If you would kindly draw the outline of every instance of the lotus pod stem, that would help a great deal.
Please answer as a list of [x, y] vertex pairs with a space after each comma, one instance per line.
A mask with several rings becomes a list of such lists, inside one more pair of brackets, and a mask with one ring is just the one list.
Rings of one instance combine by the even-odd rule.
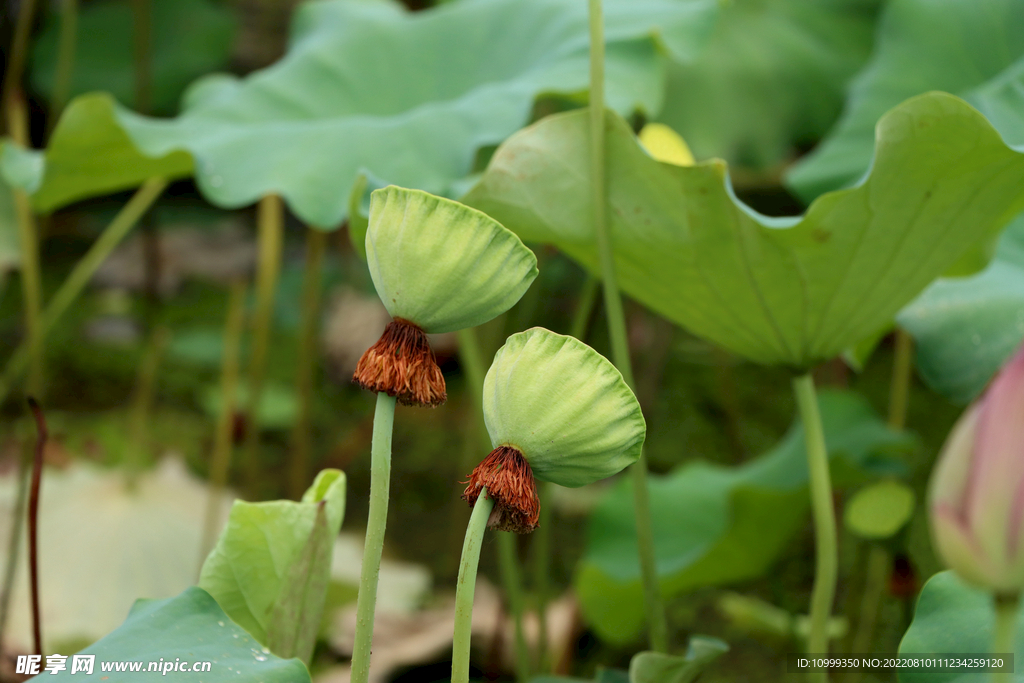
[[371, 446], [371, 482], [369, 510], [357, 601], [357, 617], [352, 662], [351, 683], [366, 683], [369, 678], [370, 655], [374, 623], [378, 581], [386, 526], [390, 481], [392, 434], [396, 399], [382, 392], [377, 394]]
[[494, 504], [486, 489], [482, 489], [475, 505], [468, 525], [464, 543], [456, 590], [455, 622], [453, 640], [452, 670], [451, 683], [468, 683], [469, 679], [471, 633], [472, 629], [472, 617], [476, 578], [483, 539]]

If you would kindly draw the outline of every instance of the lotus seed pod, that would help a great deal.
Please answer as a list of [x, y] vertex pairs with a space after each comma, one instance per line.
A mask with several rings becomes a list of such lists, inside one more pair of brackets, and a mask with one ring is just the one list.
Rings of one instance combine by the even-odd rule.
[[497, 353], [484, 381], [483, 412], [494, 450], [473, 472], [464, 496], [473, 505], [484, 486], [496, 503], [490, 526], [522, 533], [534, 529], [540, 514], [533, 477], [570, 487], [579, 487], [613, 475], [639, 459], [647, 428], [638, 401], [613, 364], [579, 340], [537, 328], [511, 336]]
[[372, 193], [365, 247], [370, 274], [380, 298], [393, 319], [378, 342], [365, 353], [358, 364], [352, 380], [364, 388], [396, 397], [402, 404], [436, 406], [446, 401], [445, 383], [425, 333], [441, 333], [479, 325], [507, 310], [519, 300], [537, 276], [536, 258], [518, 237], [484, 214], [453, 201], [418, 191], [391, 186]]
[[538, 274], [536, 258], [516, 235], [485, 214], [456, 202], [419, 191], [390, 186], [372, 193], [366, 241], [367, 263], [377, 292], [392, 318], [409, 321], [431, 334], [455, 331], [480, 325], [508, 310], [522, 297]]

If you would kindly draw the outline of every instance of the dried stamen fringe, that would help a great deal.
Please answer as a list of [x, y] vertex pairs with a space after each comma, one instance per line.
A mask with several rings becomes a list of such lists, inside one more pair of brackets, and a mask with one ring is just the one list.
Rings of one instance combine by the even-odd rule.
[[539, 525], [540, 504], [537, 494], [535, 480], [528, 462], [520, 451], [510, 446], [501, 446], [493, 450], [473, 471], [462, 498], [474, 506], [483, 487], [487, 487], [487, 495], [494, 500], [495, 506], [488, 523], [491, 528], [519, 533], [530, 533]]
[[396, 317], [386, 328], [380, 339], [362, 355], [354, 374], [353, 382], [370, 391], [386, 393], [405, 405], [438, 406], [447, 401], [445, 381], [423, 330], [411, 322]]

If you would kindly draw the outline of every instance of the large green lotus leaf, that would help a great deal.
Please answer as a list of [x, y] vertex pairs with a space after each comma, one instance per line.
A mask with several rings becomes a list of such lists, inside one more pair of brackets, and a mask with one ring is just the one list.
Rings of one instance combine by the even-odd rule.
[[[931, 577], [923, 587], [918, 599], [913, 621], [902, 639], [899, 649], [900, 655], [943, 653], [990, 653], [995, 619], [991, 593], [965, 584], [951, 571], [944, 571]], [[992, 673], [964, 672], [939, 673], [907, 670], [900, 672], [899, 683], [987, 683], [992, 680]], [[1014, 681], [1021, 681], [1020, 662], [1024, 654], [1024, 612], [1019, 612], [1014, 647], [1016, 674], [1011, 677]]]
[[942, 279], [934, 283], [897, 316], [898, 323], [915, 337], [918, 370], [930, 387], [956, 402], [967, 403], [980, 394], [992, 377], [1024, 340], [1024, 214], [1013, 221], [1002, 235], [995, 257], [985, 270], [971, 277]]
[[[172, 114], [185, 87], [196, 78], [225, 66], [230, 54], [234, 30], [233, 15], [225, 6], [212, 4], [206, 0], [151, 0], [151, 109], [156, 112]], [[86, 4], [81, 8], [78, 19], [78, 36], [71, 82], [71, 94], [76, 95], [98, 90], [108, 91], [124, 104], [135, 108], [135, 60], [133, 54], [133, 13], [131, 0], [101, 0]], [[34, 44], [30, 78], [35, 89], [50, 97], [54, 82], [60, 25], [59, 15], [54, 12]]]
[[[307, 668], [297, 659], [282, 659], [269, 652], [229, 618], [210, 594], [194, 585], [175, 597], [161, 600], [137, 600], [123, 625], [81, 652], [95, 656], [91, 678], [113, 683], [167, 681], [167, 675], [207, 683], [250, 681], [269, 683], [302, 683], [311, 681]], [[190, 664], [210, 662], [210, 671], [201, 673], [161, 670], [162, 662]], [[81, 671], [72, 673], [72, 657], [68, 657], [65, 670], [54, 674], [47, 672], [42, 680], [78, 680], [89, 675]], [[103, 665], [126, 663], [142, 665], [138, 671], [106, 671]], [[152, 661], [157, 671], [147, 670]]]
[[[576, 0], [469, 0], [411, 14], [390, 4], [337, 1], [305, 4], [297, 13], [290, 50], [278, 63], [240, 80], [223, 74], [199, 80], [185, 95], [182, 115], [170, 120], [146, 118], [120, 108], [111, 117], [94, 120], [94, 127], [124, 129], [141, 152], [153, 158], [184, 152], [194, 156], [198, 186], [209, 201], [224, 208], [248, 205], [269, 192], [283, 196], [294, 213], [312, 225], [333, 229], [345, 218], [352, 184], [362, 169], [394, 184], [443, 194], [453, 181], [469, 173], [477, 148], [499, 142], [528, 121], [535, 98], [545, 94], [581, 95], [588, 86], [588, 39], [586, 5]], [[610, 2], [607, 14], [607, 83], [609, 102], [619, 111], [658, 110], [664, 75], [656, 41], [681, 59], [693, 56], [713, 23], [718, 3], [711, 1], [646, 0], [635, 2]]]
[[[797, 421], [776, 448], [738, 467], [727, 467], [700, 461], [690, 462], [666, 476], [652, 476], [649, 482], [651, 511], [657, 567], [664, 597], [669, 598], [699, 586], [730, 584], [760, 576], [768, 570], [793, 536], [806, 523], [808, 504], [808, 476], [802, 427]], [[644, 616], [630, 483], [621, 480], [597, 507], [589, 523], [586, 551], [574, 581], [585, 617], [603, 638], [613, 642], [628, 642], [637, 637], [643, 628]], [[870, 475], [899, 470], [891, 455], [914, 448], [913, 439], [886, 427], [863, 398], [853, 393], [824, 391], [819, 400], [836, 485], [851, 483]]]
[[1024, 34], [1018, 28], [1024, 24], [1024, 5], [1017, 0], [891, 0], [880, 19], [874, 54], [868, 65], [852, 83], [843, 117], [826, 140], [788, 174], [787, 183], [807, 201], [821, 193], [855, 182], [870, 165], [876, 123], [885, 112], [907, 98], [935, 89], [960, 95], [985, 113], [1010, 145], [1024, 143], [1024, 110], [1021, 106], [1021, 78], [1024, 73]]
[[818, 139], [828, 131], [842, 109], [845, 82], [858, 71], [870, 53], [878, 2], [874, 0], [831, 0], [812, 2], [801, 0], [736, 0], [725, 5], [706, 48], [692, 63], [670, 62], [664, 108], [658, 118], [681, 133], [698, 158], [720, 157], [732, 163], [759, 168], [774, 165], [792, 155], [795, 144]]
[[[612, 113], [607, 116], [608, 195], [610, 225], [621, 286], [630, 296], [691, 331], [756, 362], [804, 368], [835, 356], [889, 323], [898, 310], [959, 259], [962, 252], [999, 229], [1024, 206], [1024, 155], [1008, 148], [983, 116], [963, 101], [945, 93], [930, 93], [902, 103], [879, 121], [875, 167], [860, 186], [820, 197], [802, 218], [766, 218], [743, 205], [732, 193], [724, 163], [714, 160], [688, 168], [658, 162], [644, 152], [626, 123]], [[591, 218], [587, 113], [573, 112], [548, 118], [512, 137], [498, 149], [481, 181], [462, 201], [484, 211], [528, 241], [553, 243], [591, 271], [599, 272]]]
[[135, 187], [151, 177], [181, 178], [192, 174], [192, 159], [188, 154], [178, 151], [152, 158], [142, 154], [116, 120], [117, 105], [109, 94], [96, 93], [79, 97], [70, 103], [60, 118], [46, 150], [42, 152], [22, 150], [8, 141], [0, 150], [0, 171], [7, 182], [31, 193], [33, 206], [37, 211], [48, 212], [78, 200]]
[[330, 574], [331, 551], [342, 521], [345, 505], [345, 475], [337, 470], [323, 470], [300, 502], [278, 501], [255, 503], [235, 501], [227, 526], [202, 568], [199, 586], [211, 594], [231, 618], [277, 655], [296, 656], [309, 661], [320, 622]]

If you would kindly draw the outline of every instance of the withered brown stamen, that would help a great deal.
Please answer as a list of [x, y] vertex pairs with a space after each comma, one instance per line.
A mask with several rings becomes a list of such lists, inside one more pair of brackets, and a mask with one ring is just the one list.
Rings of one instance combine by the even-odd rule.
[[378, 341], [363, 354], [354, 373], [353, 382], [366, 389], [376, 392], [384, 392], [396, 398], [402, 405], [437, 406], [443, 404], [447, 399], [444, 379], [424, 331], [415, 324], [400, 318], [395, 318], [386, 328]]
[[539, 523], [540, 504], [537, 494], [535, 480], [528, 462], [519, 450], [510, 446], [500, 446], [493, 451], [473, 470], [462, 498], [474, 507], [482, 489], [486, 486], [488, 494], [496, 503], [487, 526], [504, 531], [528, 533], [536, 529]]

